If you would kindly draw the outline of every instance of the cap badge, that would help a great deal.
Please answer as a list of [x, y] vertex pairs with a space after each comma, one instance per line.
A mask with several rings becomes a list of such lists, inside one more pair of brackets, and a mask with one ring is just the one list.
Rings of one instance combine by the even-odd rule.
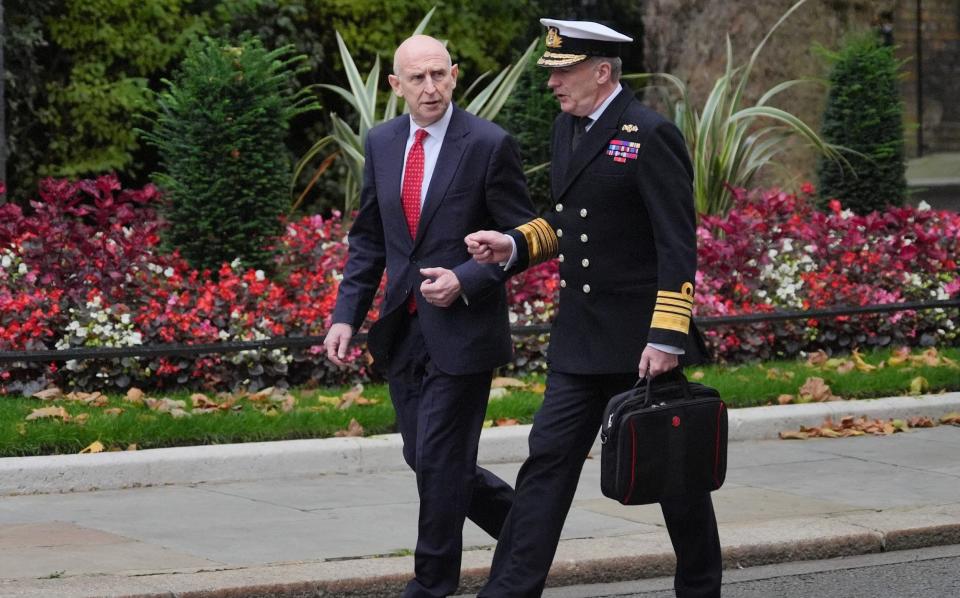
[[563, 41], [556, 27], [549, 27], [547, 33], [545, 44], [547, 48], [560, 48]]
[[638, 131], [638, 126], [634, 124], [625, 124], [622, 126], [622, 130], [629, 133], [636, 132]]

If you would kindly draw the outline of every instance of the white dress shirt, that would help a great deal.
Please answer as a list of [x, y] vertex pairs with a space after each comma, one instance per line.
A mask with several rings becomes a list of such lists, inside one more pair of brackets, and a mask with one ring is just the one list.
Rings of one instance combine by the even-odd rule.
[[[404, 152], [403, 172], [405, 175], [406, 163], [410, 149], [414, 142], [417, 130], [424, 128], [428, 134], [422, 141], [424, 153], [424, 173], [420, 192], [421, 210], [435, 169], [445, 134], [451, 120], [453, 111], [453, 105], [451, 101], [442, 117], [437, 121], [425, 127], [419, 127], [410, 116], [410, 129]], [[402, 191], [403, 182], [401, 179], [400, 186]]]

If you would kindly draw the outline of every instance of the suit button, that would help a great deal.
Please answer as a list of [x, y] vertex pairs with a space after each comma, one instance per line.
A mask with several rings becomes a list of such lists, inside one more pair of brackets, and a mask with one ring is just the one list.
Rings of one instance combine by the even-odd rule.
[[583, 292], [586, 293], [590, 293], [591, 289], [589, 284], [584, 284], [583, 287]]
[[565, 261], [565, 257], [564, 254], [559, 254], [558, 257], [558, 261], [562, 263], [563, 262]]
[[587, 243], [588, 241], [588, 235], [586, 234], [581, 234], [580, 239], [582, 243]]
[[586, 208], [584, 208], [580, 210], [580, 215], [582, 218], [586, 218], [588, 214], [588, 212]]
[[556, 235], [559, 239], [560, 238], [563, 236], [563, 232], [562, 229], [558, 228], [556, 231]]
[[562, 212], [564, 208], [563, 204], [558, 203], [555, 207], [556, 212]]
[[566, 288], [567, 284], [565, 280], [563, 279], [560, 280], [560, 285], [562, 288]]
[[589, 267], [590, 263], [589, 259], [585, 258], [581, 261], [582, 267], [586, 268]]

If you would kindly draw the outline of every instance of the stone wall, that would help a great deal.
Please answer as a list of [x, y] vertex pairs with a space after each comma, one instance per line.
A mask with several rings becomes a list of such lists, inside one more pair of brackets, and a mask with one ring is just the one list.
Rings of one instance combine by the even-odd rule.
[[[644, 0], [644, 51], [646, 71], [669, 72], [688, 82], [696, 102], [700, 105], [726, 64], [726, 34], [731, 38], [735, 65], [742, 64], [778, 19], [794, 4], [794, 0], [767, 0], [763, 2], [740, 0]], [[816, 44], [835, 50], [849, 32], [877, 29], [887, 12], [894, 17], [894, 38], [904, 59], [913, 52], [907, 48], [914, 43], [908, 31], [916, 26], [909, 9], [917, 0], [807, 0], [773, 35], [760, 55], [747, 87], [747, 102], [754, 103], [763, 92], [782, 81], [803, 78], [826, 78], [828, 63], [813, 50]], [[957, 28], [960, 0], [922, 0], [926, 11], [924, 18], [924, 93], [925, 145], [929, 148], [960, 150], [960, 121], [957, 117], [960, 80], [960, 60], [957, 56]], [[809, 83], [784, 92], [772, 104], [795, 114], [819, 130], [827, 89], [820, 83]], [[788, 172], [766, 173], [760, 183], [815, 180], [815, 154], [809, 149], [797, 148], [783, 157]], [[909, 103], [916, 94], [910, 91], [910, 63], [903, 66], [906, 73], [904, 84], [908, 126], [916, 108]], [[646, 101], [658, 105], [657, 95], [648, 91]], [[908, 128], [908, 138], [916, 132]]]

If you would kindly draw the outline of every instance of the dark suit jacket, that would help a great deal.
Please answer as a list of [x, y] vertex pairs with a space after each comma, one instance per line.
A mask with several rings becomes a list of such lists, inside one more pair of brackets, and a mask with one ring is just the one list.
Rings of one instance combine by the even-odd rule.
[[[394, 322], [403, 312], [408, 295], [414, 293], [426, 347], [434, 363], [444, 372], [458, 375], [491, 370], [509, 361], [512, 354], [504, 281], [507, 275], [499, 265], [478, 265], [467, 252], [463, 237], [474, 231], [484, 229], [504, 230], [529, 220], [535, 214], [528, 196], [517, 143], [498, 126], [454, 107], [421, 213], [416, 239], [410, 238], [401, 203], [401, 183], [405, 146], [409, 135], [410, 117], [405, 114], [370, 130], [366, 141], [364, 175], [360, 209], [349, 234], [349, 252], [332, 321], [347, 323], [359, 329], [375, 295], [384, 269], [387, 275], [386, 293], [381, 309], [381, 317], [371, 331], [368, 344], [381, 370], [389, 362]], [[419, 288], [423, 279], [418, 270], [425, 267], [442, 267], [455, 271], [468, 302], [459, 299], [446, 308], [432, 306], [424, 300]]]
[[[552, 141], [552, 191], [556, 207], [545, 219], [557, 236], [555, 247], [560, 261], [561, 286], [558, 313], [551, 332], [548, 363], [553, 370], [576, 374], [598, 374], [635, 371], [647, 342], [683, 347], [693, 356], [700, 350], [688, 335], [696, 266], [695, 215], [692, 194], [692, 169], [683, 138], [675, 125], [638, 102], [626, 85], [571, 152], [574, 117], [563, 112], [555, 119]], [[528, 266], [530, 258], [527, 237], [517, 231], [509, 233], [517, 240], [521, 268]], [[532, 256], [536, 262], [553, 256]]]

